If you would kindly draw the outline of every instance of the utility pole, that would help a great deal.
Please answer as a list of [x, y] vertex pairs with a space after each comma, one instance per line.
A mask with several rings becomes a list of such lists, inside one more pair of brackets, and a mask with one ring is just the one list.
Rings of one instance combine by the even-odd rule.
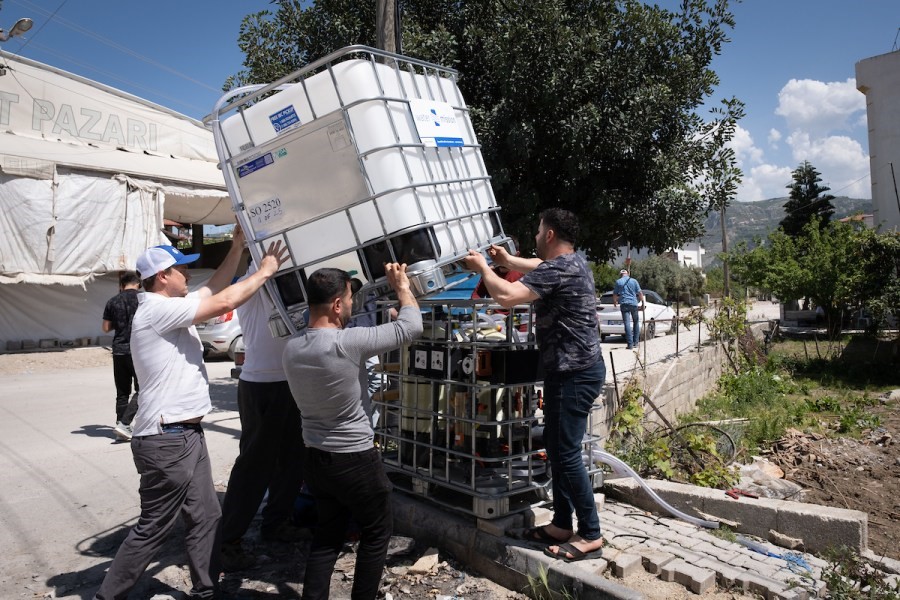
[[376, 48], [397, 54], [400, 52], [398, 40], [398, 17], [396, 0], [376, 0]]
[[[725, 254], [728, 250], [727, 244], [726, 223], [725, 221], [726, 213], [724, 201], [720, 210], [720, 216], [722, 235], [722, 253]], [[727, 256], [723, 260], [723, 296], [726, 297], [730, 296], [729, 272]]]

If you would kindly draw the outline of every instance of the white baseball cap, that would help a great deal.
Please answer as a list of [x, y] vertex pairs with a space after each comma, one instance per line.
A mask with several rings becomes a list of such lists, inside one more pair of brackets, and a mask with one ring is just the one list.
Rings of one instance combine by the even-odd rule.
[[620, 275], [626, 275], [628, 274], [628, 270], [627, 269], [623, 269], [621, 270], [620, 271]]
[[146, 279], [173, 266], [187, 264], [194, 262], [200, 257], [200, 254], [192, 254], [186, 255], [176, 248], [169, 245], [159, 245], [146, 250], [136, 259], [136, 269], [142, 279]]

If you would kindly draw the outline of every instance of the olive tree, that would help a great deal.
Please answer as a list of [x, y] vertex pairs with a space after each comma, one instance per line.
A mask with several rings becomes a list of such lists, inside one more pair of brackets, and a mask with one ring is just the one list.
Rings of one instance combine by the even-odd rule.
[[754, 285], [771, 291], [780, 299], [796, 299], [808, 297], [824, 309], [831, 337], [841, 331], [842, 317], [847, 311], [862, 307], [876, 308], [882, 316], [891, 313], [897, 316], [900, 263], [900, 244], [896, 233], [880, 234], [857, 223], [832, 222], [822, 229], [818, 220], [814, 218], [804, 226], [800, 235], [792, 237], [781, 230], [772, 233], [765, 244], [761, 244], [752, 249], [743, 246], [728, 254], [735, 278], [747, 285]]
[[646, 259], [634, 262], [630, 267], [630, 275], [639, 281], [642, 288], [653, 290], [668, 300], [678, 300], [681, 295], [686, 294], [692, 297], [699, 295], [702, 291], [704, 281], [701, 270], [697, 267], [685, 266], [670, 258], [663, 256], [652, 256]]

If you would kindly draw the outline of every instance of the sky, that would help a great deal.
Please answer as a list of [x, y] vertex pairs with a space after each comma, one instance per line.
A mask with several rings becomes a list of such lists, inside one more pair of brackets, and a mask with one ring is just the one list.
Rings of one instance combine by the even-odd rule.
[[[711, 65], [721, 79], [711, 101], [733, 96], [745, 102], [746, 117], [741, 120], [733, 144], [744, 177], [736, 198], [742, 202], [786, 196], [792, 171], [806, 159], [815, 166], [833, 195], [860, 198], [871, 198], [865, 104], [865, 96], [855, 89], [855, 64], [863, 59], [900, 49], [900, 0], [747, 0], [732, 5], [736, 23], [729, 41]], [[242, 69], [243, 55], [236, 44], [242, 18], [247, 14], [272, 8], [267, 0], [160, 0], [150, 3], [116, 0], [1, 0], [0, 27], [8, 30], [19, 17], [30, 17], [35, 25], [25, 36], [10, 39], [1, 46], [4, 50], [95, 80], [199, 119], [211, 112], [227, 77]], [[666, 8], [677, 7], [678, 0], [657, 0]]]

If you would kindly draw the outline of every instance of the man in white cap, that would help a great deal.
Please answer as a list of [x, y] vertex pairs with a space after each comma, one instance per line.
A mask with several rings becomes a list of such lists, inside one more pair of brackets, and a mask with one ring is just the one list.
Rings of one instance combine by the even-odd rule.
[[637, 348], [640, 338], [640, 325], [639, 310], [645, 310], [644, 296], [637, 280], [630, 277], [628, 269], [621, 269], [620, 278], [614, 283], [613, 306], [619, 305], [623, 320], [627, 349]]
[[244, 244], [243, 232], [236, 226], [231, 247], [225, 259], [206, 285], [190, 293], [186, 284], [191, 279], [186, 266], [199, 258], [199, 254], [185, 255], [172, 246], [156, 246], [145, 251], [135, 262], [145, 291], [139, 297], [139, 305], [132, 324], [131, 349], [137, 378], [141, 386], [141, 400], [133, 422], [132, 453], [140, 478], [141, 513], [138, 521], [121, 545], [95, 597], [99, 600], [126, 598], [173, 528], [180, 512], [185, 521], [187, 554], [193, 586], [189, 594], [190, 598], [214, 598], [217, 593], [219, 551], [217, 533], [221, 510], [213, 484], [210, 462], [200, 421], [211, 409], [207, 374], [203, 360], [203, 349], [194, 325], [234, 309], [244, 303], [275, 273], [286, 258], [280, 241], [270, 246], [256, 273], [237, 283], [229, 285], [239, 264]]

